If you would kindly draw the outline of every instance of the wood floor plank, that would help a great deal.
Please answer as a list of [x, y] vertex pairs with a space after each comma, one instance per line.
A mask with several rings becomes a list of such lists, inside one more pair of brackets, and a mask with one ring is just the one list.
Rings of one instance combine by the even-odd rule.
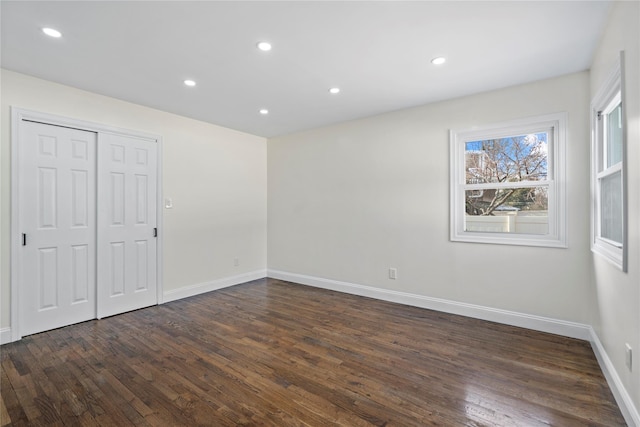
[[0, 418], [1, 422], [0, 425], [3, 426], [7, 425], [11, 423], [11, 418], [7, 409], [4, 399], [0, 399]]
[[263, 279], [178, 301], [31, 336], [2, 347], [0, 420], [2, 426], [42, 425], [237, 426], [485, 426], [621, 426], [625, 424], [588, 342], [270, 279]]

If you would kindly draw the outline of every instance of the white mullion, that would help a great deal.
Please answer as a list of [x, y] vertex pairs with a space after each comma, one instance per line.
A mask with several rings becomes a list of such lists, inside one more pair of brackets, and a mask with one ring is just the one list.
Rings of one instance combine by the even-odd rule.
[[542, 181], [525, 181], [501, 183], [492, 183], [470, 184], [462, 184], [461, 187], [465, 190], [480, 190], [499, 189], [526, 188], [545, 187], [549, 187], [551, 181], [546, 180]]
[[616, 248], [621, 249], [623, 246], [623, 244], [619, 242], [614, 241], [601, 236], [598, 236], [597, 239], [602, 242]]
[[597, 173], [596, 177], [599, 181], [604, 178], [614, 174], [622, 171], [622, 162], [619, 162], [614, 165]]

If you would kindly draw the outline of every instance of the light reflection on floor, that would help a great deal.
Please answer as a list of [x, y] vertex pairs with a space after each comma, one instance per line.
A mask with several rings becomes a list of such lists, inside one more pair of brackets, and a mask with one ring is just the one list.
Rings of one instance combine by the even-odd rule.
[[507, 397], [494, 393], [491, 389], [478, 386], [474, 384], [467, 384], [465, 387], [465, 396], [464, 411], [468, 420], [479, 424], [470, 423], [469, 425], [494, 426], [523, 426], [530, 427], [555, 425], [552, 414], [548, 413], [543, 406], [536, 405], [535, 412], [530, 412], [526, 410], [527, 403], [523, 404], [524, 400], [522, 396]]

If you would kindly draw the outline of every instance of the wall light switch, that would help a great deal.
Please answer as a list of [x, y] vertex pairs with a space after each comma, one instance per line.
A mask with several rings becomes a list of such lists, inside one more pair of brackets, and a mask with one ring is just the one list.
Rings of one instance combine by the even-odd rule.
[[173, 203], [171, 198], [165, 198], [165, 202], [164, 205], [165, 209], [172, 209], [173, 207]]

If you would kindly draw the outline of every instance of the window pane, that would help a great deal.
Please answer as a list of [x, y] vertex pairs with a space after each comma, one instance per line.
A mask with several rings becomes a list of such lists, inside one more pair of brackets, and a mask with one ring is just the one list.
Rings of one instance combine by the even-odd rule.
[[542, 133], [519, 135], [504, 138], [465, 142], [465, 178], [467, 184], [531, 181], [546, 180], [548, 163], [548, 133]]
[[622, 214], [622, 176], [620, 171], [600, 179], [601, 201], [601, 237], [611, 240], [618, 243], [622, 244], [623, 227]]
[[622, 113], [621, 104], [619, 104], [612, 112], [608, 114], [607, 125], [608, 125], [607, 134], [607, 168], [622, 161], [623, 142], [622, 133]]
[[465, 191], [465, 232], [485, 232], [531, 234], [537, 234], [541, 235], [548, 234], [548, 186], [529, 188], [491, 189]]

